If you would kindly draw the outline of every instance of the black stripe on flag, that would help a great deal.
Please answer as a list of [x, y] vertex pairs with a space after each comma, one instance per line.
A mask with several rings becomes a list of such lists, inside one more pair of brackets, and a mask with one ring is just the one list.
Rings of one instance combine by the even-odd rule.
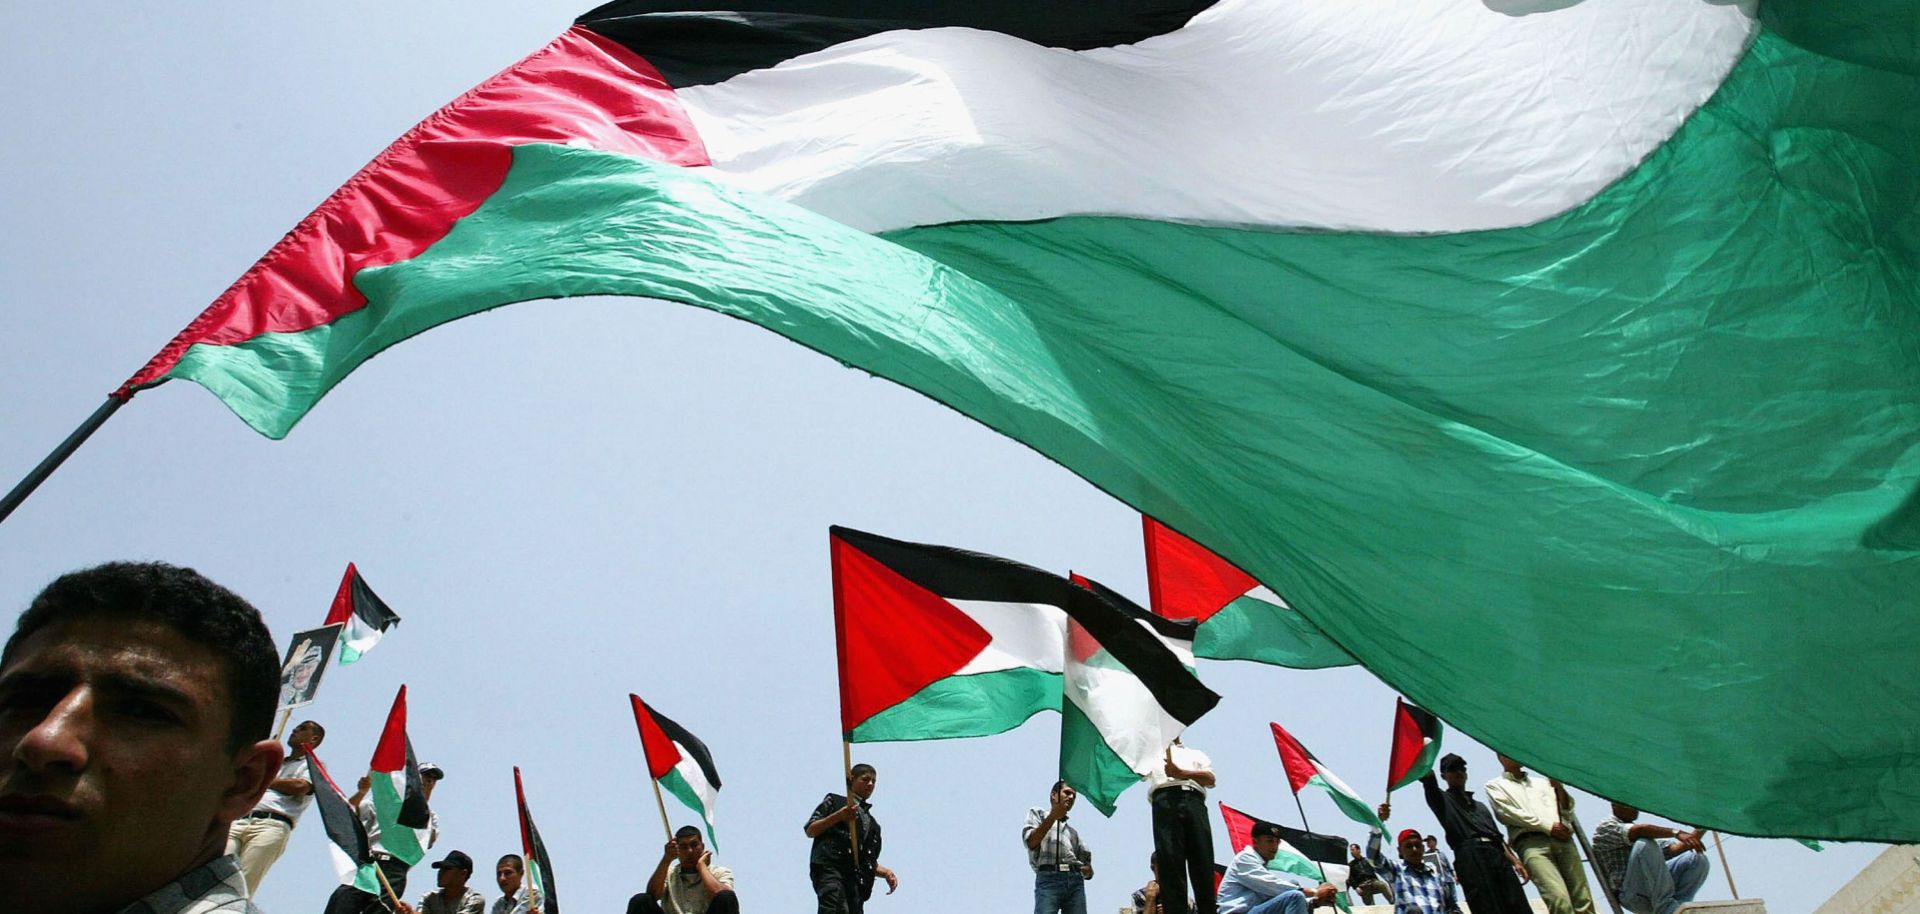
[[1059, 575], [1002, 558], [949, 547], [906, 542], [835, 525], [830, 533], [913, 583], [945, 599], [1050, 605], [1059, 607], [1082, 626], [1117, 661], [1142, 681], [1163, 710], [1188, 726], [1217, 704], [1220, 697], [1199, 681], [1164, 643], [1132, 620], [1123, 608]]
[[1152, 628], [1165, 638], [1183, 641], [1190, 645], [1195, 641], [1198, 623], [1192, 620], [1176, 620], [1157, 615], [1140, 606], [1116, 591], [1094, 580], [1083, 575], [1082, 579], [1087, 587], [1097, 595], [1120, 608], [1130, 616]]
[[328, 839], [345, 853], [357, 867], [370, 862], [369, 842], [364, 828], [355, 810], [337, 784], [333, 781], [318, 757], [309, 751], [307, 756], [313, 779], [314, 803]]
[[430, 826], [431, 814], [413, 748], [409, 736], [406, 741], [406, 757], [404, 777], [404, 790], [401, 806], [395, 817], [396, 824], [420, 830]]
[[655, 0], [613, 0], [579, 17], [578, 24], [624, 45], [652, 63], [674, 87], [710, 84], [848, 41], [889, 31], [946, 27], [966, 27], [1005, 34], [1044, 46], [1076, 50], [1131, 44], [1181, 28], [1215, 0], [1108, 0], [1101, 2], [1048, 3], [1031, 0], [984, 0], [917, 2], [890, 0], [742, 0], [711, 6]]
[[670, 739], [679, 744], [683, 751], [694, 760], [713, 789], [718, 790], [721, 786], [721, 782], [709, 751], [703, 742], [675, 722], [661, 714], [649, 704], [646, 709], [655, 722]]
[[363, 577], [356, 571], [351, 579], [350, 588], [353, 614], [365, 624], [379, 631], [384, 631], [401, 621], [400, 617], [372, 590]]

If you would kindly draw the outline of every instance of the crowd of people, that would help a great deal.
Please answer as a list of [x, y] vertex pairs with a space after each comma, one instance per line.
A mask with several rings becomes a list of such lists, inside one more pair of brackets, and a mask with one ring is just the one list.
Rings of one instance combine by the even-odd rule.
[[[55, 914], [257, 914], [251, 899], [315, 800], [312, 753], [327, 737], [322, 724], [302, 720], [282, 743], [269, 735], [281, 685], [273, 642], [256, 608], [192, 570], [156, 563], [111, 563], [59, 577], [32, 600], [0, 655], [0, 893], [16, 910]], [[1382, 832], [1372, 831], [1364, 855], [1355, 844], [1345, 887], [1275, 869], [1283, 832], [1260, 822], [1217, 882], [1206, 795], [1218, 783], [1210, 758], [1176, 739], [1148, 783], [1154, 845], [1150, 880], [1132, 895], [1136, 914], [1306, 914], [1348, 889], [1367, 901], [1390, 897], [1398, 914], [1459, 914], [1461, 895], [1476, 914], [1515, 914], [1530, 910], [1521, 884], [1531, 881], [1553, 914], [1593, 914], [1592, 898], [1569, 820], [1573, 803], [1561, 785], [1502, 755], [1503, 774], [1483, 785], [1484, 802], [1467, 789], [1466, 762], [1451, 753], [1421, 779], [1425, 798], [1454, 854], [1450, 861], [1433, 838], [1405, 828], [1395, 838], [1395, 858], [1382, 854]], [[326, 902], [326, 914], [542, 914], [540, 896], [520, 854], [501, 855], [493, 872], [501, 896], [490, 905], [472, 885], [474, 860], [457, 849], [434, 861], [435, 888], [407, 902], [409, 864], [388, 852], [365, 776], [348, 802], [365, 833], [379, 885], [341, 885]], [[1592, 837], [1593, 862], [1613, 895], [1633, 914], [1669, 914], [1699, 890], [1709, 871], [1699, 832], [1641, 823], [1638, 809], [1617, 802]], [[882, 828], [870, 809], [878, 771], [861, 763], [850, 767], [845, 793], [826, 793], [802, 826], [812, 844], [808, 871], [821, 914], [860, 914], [880, 881], [893, 893], [900, 880], [882, 859]], [[1085, 914], [1094, 856], [1070, 819], [1077, 791], [1059, 780], [1044, 805], [1028, 808], [1020, 834], [1034, 875], [1035, 914]], [[676, 832], [627, 914], [739, 914], [733, 870], [715, 862], [698, 828]], [[420, 764], [421, 791], [427, 800], [446, 773], [434, 764]], [[437, 820], [430, 817], [419, 844], [430, 849], [438, 840]]]

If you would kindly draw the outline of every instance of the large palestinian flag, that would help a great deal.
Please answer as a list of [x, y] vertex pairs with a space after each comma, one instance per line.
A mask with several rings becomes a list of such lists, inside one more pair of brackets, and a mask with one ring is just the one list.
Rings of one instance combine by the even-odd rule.
[[343, 666], [355, 662], [378, 642], [387, 630], [402, 621], [371, 588], [350, 561], [330, 608], [325, 624], [344, 624], [338, 663]]
[[704, 743], [680, 725], [660, 714], [635, 695], [630, 693], [630, 701], [651, 778], [700, 816], [706, 827], [709, 841], [717, 852], [719, 846], [713, 825], [714, 809], [721, 783], [711, 755]]
[[1170, 619], [1189, 620], [1197, 625], [1194, 647], [1197, 656], [1225, 660], [1253, 660], [1306, 670], [1353, 664], [1355, 659], [1274, 592], [1205, 547], [1148, 517], [1142, 516], [1150, 604], [1155, 613]]
[[[428, 117], [330, 197], [116, 393], [184, 377], [206, 386], [260, 432], [279, 437], [363, 360], [436, 324], [514, 301], [600, 293], [660, 297], [734, 315], [919, 391], [1035, 448], [1284, 593], [1303, 616], [1406, 695], [1483, 741], [1513, 747], [1572, 784], [1686, 820], [1740, 832], [1883, 840], [1920, 840], [1920, 759], [1905, 742], [1920, 726], [1920, 679], [1889, 675], [1920, 653], [1920, 359], [1920, 29], [1906, 0], [1765, 0], [1752, 4], [1625, 0], [1516, 6], [1439, 0], [1343, 3], [1113, 1], [1071, 4], [760, 0], [713, 12], [623, 1], [589, 12], [558, 38]], [[1690, 751], [1656, 771], [1641, 763], [1679, 744]], [[1713, 701], [1671, 701], [1674, 678]]]

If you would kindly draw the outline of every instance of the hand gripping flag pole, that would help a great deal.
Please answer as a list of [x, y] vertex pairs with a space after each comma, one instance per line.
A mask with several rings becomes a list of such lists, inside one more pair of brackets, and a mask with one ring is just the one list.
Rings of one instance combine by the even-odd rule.
[[130, 393], [123, 397], [116, 391], [46, 457], [36, 466], [0, 500], [0, 522], [2, 522], [60, 466], [111, 416], [132, 397]]

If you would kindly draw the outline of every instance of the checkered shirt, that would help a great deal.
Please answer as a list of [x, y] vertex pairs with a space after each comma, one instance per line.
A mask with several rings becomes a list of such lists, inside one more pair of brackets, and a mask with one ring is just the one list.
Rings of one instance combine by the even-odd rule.
[[221, 856], [194, 870], [122, 910], [119, 914], [262, 914], [261, 910], [252, 903], [236, 859], [232, 856]]

